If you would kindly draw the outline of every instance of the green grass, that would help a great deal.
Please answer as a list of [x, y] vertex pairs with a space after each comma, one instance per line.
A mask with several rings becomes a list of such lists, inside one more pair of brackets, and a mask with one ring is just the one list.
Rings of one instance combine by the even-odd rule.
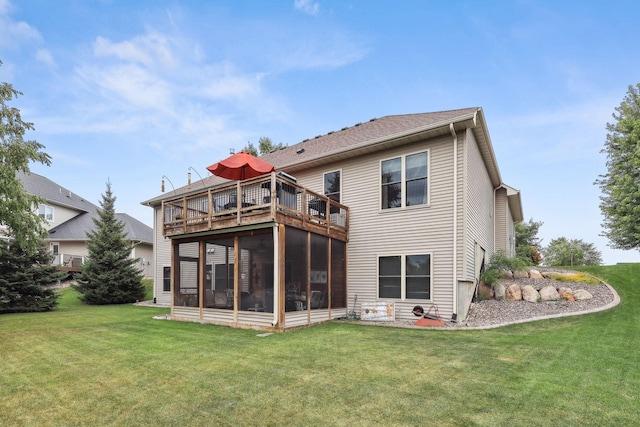
[[13, 426], [136, 425], [173, 426], [246, 425], [335, 425], [542, 426], [573, 425], [634, 426], [640, 422], [640, 353], [637, 349], [640, 336], [640, 264], [583, 269], [615, 286], [623, 302], [611, 310], [581, 316], [548, 320], [483, 331], [445, 331], [401, 329], [343, 323], [332, 323], [260, 338], [257, 331], [151, 319], [154, 315], [168, 313], [167, 309], [130, 306], [86, 306], [79, 303], [74, 290], [63, 290], [59, 308], [51, 313], [0, 315], [0, 424]]

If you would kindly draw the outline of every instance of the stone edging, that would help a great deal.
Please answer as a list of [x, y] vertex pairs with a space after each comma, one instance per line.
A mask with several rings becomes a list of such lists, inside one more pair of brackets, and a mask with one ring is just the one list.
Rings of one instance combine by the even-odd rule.
[[602, 306], [580, 311], [576, 311], [567, 313], [560, 313], [535, 317], [497, 324], [483, 326], [467, 327], [463, 325], [458, 325], [454, 327], [444, 328], [440, 327], [434, 328], [427, 328], [429, 329], [452, 330], [478, 330], [493, 329], [514, 324], [518, 324], [531, 322], [541, 320], [574, 316], [603, 311], [607, 310], [616, 306], [620, 303], [620, 298], [618, 294], [612, 286], [605, 282], [601, 281], [611, 292], [613, 296], [613, 301]]

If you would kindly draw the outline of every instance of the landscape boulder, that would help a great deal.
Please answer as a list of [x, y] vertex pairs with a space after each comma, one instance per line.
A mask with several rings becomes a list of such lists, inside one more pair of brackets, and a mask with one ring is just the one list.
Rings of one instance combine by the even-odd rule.
[[541, 301], [556, 301], [560, 299], [560, 296], [558, 292], [555, 287], [551, 286], [544, 286], [539, 292]]
[[478, 294], [480, 298], [486, 300], [493, 299], [494, 297], [494, 292], [492, 287], [488, 285], [487, 286], [484, 282], [480, 282], [478, 286]]
[[514, 277], [512, 271], [507, 269], [502, 269], [504, 270], [500, 270], [501, 276], [504, 279], [512, 280]]
[[539, 301], [540, 297], [539, 293], [538, 292], [534, 287], [530, 285], [527, 285], [522, 288], [522, 299], [529, 302], [535, 303]]
[[578, 289], [573, 292], [573, 297], [574, 297], [576, 301], [585, 300], [593, 298], [592, 294], [586, 290], [584, 289]]
[[498, 283], [493, 286], [494, 299], [498, 301], [501, 301], [505, 299], [506, 291], [505, 287], [502, 283]]
[[515, 284], [512, 284], [507, 287], [505, 296], [506, 300], [515, 301], [522, 300], [522, 294], [521, 289], [519, 285], [514, 283]]
[[513, 272], [513, 275], [514, 279], [524, 279], [529, 278], [529, 272], [524, 270], [517, 270]]
[[530, 269], [532, 270], [529, 270], [529, 277], [532, 279], [542, 279], [543, 277], [543, 276], [540, 272], [540, 271], [534, 269]]

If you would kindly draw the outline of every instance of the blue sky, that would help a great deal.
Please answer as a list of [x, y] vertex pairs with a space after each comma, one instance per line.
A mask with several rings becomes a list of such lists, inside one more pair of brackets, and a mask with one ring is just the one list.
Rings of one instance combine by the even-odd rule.
[[612, 250], [601, 235], [600, 190], [593, 182], [605, 171], [606, 157], [600, 153], [606, 138], [606, 124], [631, 85], [640, 82], [639, 24], [640, 3], [633, 1], [386, 1], [366, 0], [340, 1], [310, 0], [260, 1], [68, 0], [60, 3], [43, 0], [0, 0], [0, 78], [25, 94], [13, 103], [37, 129], [27, 136], [43, 144], [53, 159], [51, 167], [34, 164], [31, 169], [98, 204], [108, 179], [117, 198], [116, 208], [152, 225], [152, 210], [139, 203], [159, 194], [163, 174], [177, 187], [185, 185], [190, 166], [205, 176], [207, 166], [263, 136], [288, 145], [376, 117], [483, 106], [504, 183], [522, 191], [525, 218], [544, 222], [539, 234], [545, 244], [560, 236], [596, 244], [606, 264], [640, 261], [639, 252]]

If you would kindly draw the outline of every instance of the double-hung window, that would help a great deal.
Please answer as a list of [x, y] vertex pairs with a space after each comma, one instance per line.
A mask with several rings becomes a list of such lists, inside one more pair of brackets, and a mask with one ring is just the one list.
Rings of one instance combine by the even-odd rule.
[[163, 267], [163, 291], [168, 293], [171, 289], [171, 267]]
[[431, 299], [431, 256], [427, 254], [380, 256], [378, 259], [378, 294], [379, 298], [389, 298], [406, 300], [427, 300]]
[[42, 204], [40, 204], [38, 208], [38, 216], [46, 220], [47, 221], [52, 222], [54, 218], [53, 215], [53, 207], [48, 205]]
[[411, 154], [381, 161], [381, 208], [385, 209], [428, 204], [428, 151]]
[[340, 171], [333, 171], [335, 172], [324, 173], [324, 194], [331, 199], [339, 203], [341, 202], [341, 180]]

